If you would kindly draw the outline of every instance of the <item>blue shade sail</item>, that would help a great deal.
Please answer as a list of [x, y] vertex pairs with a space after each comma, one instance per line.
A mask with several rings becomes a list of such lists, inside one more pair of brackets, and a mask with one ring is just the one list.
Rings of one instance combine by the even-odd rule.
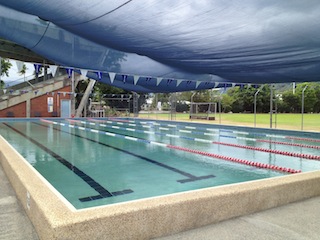
[[[70, 0], [18, 0], [12, 1], [0, 0], [0, 36], [28, 48], [60, 65], [89, 70], [89, 76], [103, 82], [137, 92], [172, 92], [219, 87], [228, 83], [242, 84], [247, 83], [260, 84], [267, 83], [320, 81], [320, 0], [299, 0], [273, 0], [269, 1], [259, 0], [227, 1], [218, 0], [198, 1], [192, 0], [162, 1], [150, 0], [130, 1]], [[115, 79], [110, 79], [109, 72], [116, 73]], [[102, 71], [101, 79], [97, 77], [96, 71]]]

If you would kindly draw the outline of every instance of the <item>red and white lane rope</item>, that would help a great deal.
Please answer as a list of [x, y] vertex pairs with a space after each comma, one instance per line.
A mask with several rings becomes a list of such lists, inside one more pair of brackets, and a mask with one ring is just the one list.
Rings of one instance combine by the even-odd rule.
[[167, 145], [168, 148], [170, 148], [188, 152], [202, 155], [206, 156], [220, 159], [224, 160], [238, 163], [242, 164], [256, 167], [261, 168], [269, 169], [278, 171], [290, 173], [300, 173], [301, 171], [302, 170], [297, 170], [274, 165], [267, 164], [251, 161], [241, 159], [232, 157], [229, 157], [221, 155], [205, 152], [197, 150], [194, 150], [187, 148], [176, 146], [171, 145]]
[[[246, 149], [263, 152], [265, 152], [282, 155], [293, 157], [303, 158], [307, 159], [316, 160], [320, 160], [320, 156], [308, 154], [298, 153], [286, 151], [272, 149], [259, 147], [250, 146], [223, 142], [213, 141], [206, 139], [197, 138], [180, 136], [180, 135], [167, 134], [151, 131], [146, 131], [132, 128], [128, 128], [116, 126], [108, 126], [104, 124], [97, 124], [100, 126], [104, 127], [117, 129], [126, 131], [146, 133], [148, 134], [152, 134], [164, 136], [171, 138], [179, 138], [191, 141], [200, 142], [210, 143], [214, 144], [221, 145]], [[287, 143], [271, 141], [270, 142], [277, 144], [289, 145], [292, 144], [291, 146], [307, 147], [316, 149], [320, 149], [320, 146], [313, 146], [301, 144]], [[96, 125], [94, 124], [96, 123], [92, 122], [78, 121], [84, 124], [85, 124]], [[256, 142], [269, 142], [269, 140], [263, 140], [255, 139]], [[244, 139], [246, 138], [242, 138], [240, 139]]]
[[[94, 133], [107, 135], [113, 137], [123, 138], [132, 141], [137, 141], [145, 143], [159, 146], [177, 150], [188, 152], [209, 157], [223, 160], [237, 163], [250, 166], [278, 171], [288, 173], [299, 173], [302, 171], [269, 164], [267, 164], [251, 161], [235, 158], [207, 152], [191, 149], [164, 143], [146, 140], [147, 139], [141, 139], [137, 138], [109, 132], [88, 128], [62, 123], [41, 119], [41, 121], [51, 124], [59, 125], [77, 129], [85, 131], [89, 131]], [[81, 123], [81, 121], [73, 120], [69, 120], [70, 122]]]

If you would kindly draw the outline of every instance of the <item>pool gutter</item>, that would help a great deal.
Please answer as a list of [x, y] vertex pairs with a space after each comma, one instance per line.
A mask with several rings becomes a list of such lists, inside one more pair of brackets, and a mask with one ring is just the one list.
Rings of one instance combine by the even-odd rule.
[[320, 171], [287, 175], [286, 176], [228, 185], [145, 199], [80, 210], [77, 210], [58, 193], [9, 143], [0, 136], [0, 162], [19, 199], [36, 229], [40, 239], [148, 239], [172, 234], [196, 228], [228, 219], [257, 212], [313, 197], [320, 196]]

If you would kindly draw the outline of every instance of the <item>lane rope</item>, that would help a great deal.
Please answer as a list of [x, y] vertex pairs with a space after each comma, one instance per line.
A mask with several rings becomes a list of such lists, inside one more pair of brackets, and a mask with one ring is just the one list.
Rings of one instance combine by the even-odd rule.
[[[104, 124], [98, 124], [102, 127], [112, 128], [127, 131], [137, 132], [144, 133], [159, 135], [164, 136], [171, 138], [179, 138], [192, 141], [210, 143], [214, 144], [227, 146], [234, 147], [256, 151], [265, 152], [282, 155], [293, 157], [308, 159], [313, 160], [320, 160], [320, 156], [308, 154], [298, 153], [286, 151], [271, 149], [259, 147], [250, 146], [237, 144], [228, 143], [213, 141], [205, 139], [195, 138], [191, 137], [187, 137], [178, 135], [166, 134], [158, 132], [154, 132], [141, 130], [131, 128], [127, 128], [115, 126], [108, 126]], [[296, 146], [293, 142], [291, 146], [309, 147], [308, 146], [310, 145], [297, 144]], [[88, 122], [83, 121], [79, 121], [83, 124], [87, 124]], [[318, 146], [314, 146], [314, 149], [320, 149], [320, 147]], [[269, 140], [262, 140], [262, 142], [269, 142]], [[90, 122], [89, 123], [89, 124], [94, 125], [94, 123]], [[260, 142], [260, 139], [255, 141]], [[283, 142], [279, 142], [280, 145]], [[283, 143], [283, 145], [288, 145], [284, 143]], [[273, 141], [275, 143], [279, 143], [274, 141]], [[230, 136], [225, 136], [228, 137]]]
[[[233, 138], [241, 140], [257, 142], [256, 141], [264, 142], [269, 143], [273, 140], [266, 140], [253, 138], [234, 136], [225, 135], [217, 133], [218, 134], [206, 133], [207, 132], [190, 131], [192, 130], [199, 129], [204, 131], [217, 132], [222, 132], [238, 134], [260, 136], [262, 137], [273, 138], [287, 139], [314, 142], [320, 142], [320, 139], [304, 138], [280, 135], [268, 134], [250, 133], [242, 131], [229, 130], [225, 129], [217, 129], [198, 127], [187, 126], [183, 126], [183, 127], [191, 130], [177, 130], [180, 132], [196, 134], [221, 137], [228, 138]], [[93, 121], [106, 122], [111, 124], [115, 123], [121, 125], [129, 123], [130, 126], [138, 126], [137, 121], [129, 120], [123, 121], [119, 119], [114, 118], [110, 121], [100, 120], [92, 118], [86, 118], [89, 120]], [[148, 121], [138, 121], [139, 125], [145, 128], [152, 128], [148, 125], [143, 125], [149, 123], [156, 126], [167, 126], [173, 128], [181, 127], [182, 126], [170, 124], [162, 124], [151, 121], [147, 122]], [[271, 143], [292, 146], [304, 147], [307, 148], [320, 149], [320, 146], [308, 145], [304, 144], [298, 145], [293, 145], [296, 143], [274, 141]], [[163, 130], [168, 131], [169, 129], [159, 127], [159, 130]]]
[[320, 139], [306, 138], [300, 137], [286, 136], [287, 139], [297, 140], [304, 141], [315, 142], [319, 142], [320, 144]]
[[306, 148], [319, 149], [320, 149], [320, 146], [310, 145], [303, 144], [297, 143], [282, 142], [269, 140], [258, 139], [257, 142], [271, 143], [276, 144], [283, 145], [294, 146]]
[[[114, 137], [122, 138], [133, 141], [137, 141], [145, 143], [152, 144], [159, 146], [177, 150], [188, 152], [205, 156], [209, 157], [237, 163], [241, 164], [255, 167], [260, 168], [283, 172], [286, 173], [300, 173], [302, 170], [296, 170], [291, 168], [287, 168], [275, 165], [261, 163], [259, 162], [250, 161], [232, 157], [225, 156], [217, 154], [191, 149], [164, 143], [152, 141], [147, 140], [123, 135], [89, 128], [81, 127], [74, 125], [66, 124], [42, 119], [39, 120], [47, 123], [64, 126], [69, 126], [67, 127], [79, 129], [85, 131], [102, 134]], [[82, 122], [77, 120], [69, 120], [72, 122]]]

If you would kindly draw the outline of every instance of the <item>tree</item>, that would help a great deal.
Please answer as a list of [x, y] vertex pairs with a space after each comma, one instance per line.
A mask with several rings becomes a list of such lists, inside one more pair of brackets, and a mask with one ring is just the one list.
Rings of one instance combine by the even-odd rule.
[[302, 92], [305, 87], [308, 86], [305, 91], [304, 94], [304, 111], [307, 112], [319, 112], [320, 108], [319, 106], [320, 102], [320, 84], [318, 83], [302, 83], [300, 84], [299, 85], [298, 83], [294, 94], [291, 89], [284, 92], [283, 91], [282, 97], [282, 101], [280, 105], [281, 112], [286, 112], [297, 113], [301, 112], [302, 106]]
[[268, 113], [270, 110], [270, 93], [271, 95], [270, 85], [266, 84], [264, 85], [263, 85], [260, 92], [258, 93], [257, 98], [257, 112], [260, 113]]
[[[222, 99], [223, 99], [227, 100], [228, 98], [223, 95], [225, 95], [229, 96], [229, 100], [228, 100], [231, 105], [231, 111], [236, 113], [245, 111], [245, 100], [243, 96], [246, 94], [244, 89], [239, 87], [232, 87], [234, 88], [229, 88], [225, 94], [223, 94]], [[226, 108], [223, 105], [223, 101], [222, 104], [222, 108]]]
[[2, 76], [6, 75], [8, 78], [9, 74], [9, 69], [11, 68], [12, 64], [8, 59], [1, 58], [1, 76]]
[[195, 91], [185, 91], [187, 92], [183, 92], [177, 93], [177, 100], [181, 102], [186, 101], [190, 102], [191, 101], [191, 97], [194, 92]]
[[280, 104], [280, 112], [295, 113], [299, 112], [300, 104], [300, 99], [298, 95], [297, 94], [293, 94], [292, 91], [287, 91], [282, 94], [282, 104]]
[[165, 104], [166, 107], [167, 105], [167, 104], [169, 101], [170, 93], [157, 93], [157, 95], [153, 98], [152, 107], [153, 108], [155, 109], [157, 106], [158, 102], [162, 102], [160, 103]]
[[24, 63], [22, 67], [22, 68], [19, 73], [19, 74], [24, 76], [24, 82], [25, 80], [25, 76], [27, 69], [26, 65]]
[[316, 101], [316, 94], [312, 83], [301, 83], [303, 84], [298, 84], [296, 90], [296, 94], [298, 95], [299, 101], [299, 112], [301, 112], [302, 108], [302, 93], [303, 89], [307, 86], [307, 87], [304, 93], [304, 111], [307, 112], [313, 112], [314, 104]]
[[129, 94], [131, 93], [127, 91], [104, 83], [98, 82], [97, 81], [94, 87], [93, 92], [94, 100], [96, 101], [100, 101], [104, 94]]
[[5, 85], [4, 81], [0, 80], [0, 89], [3, 89]]
[[314, 91], [314, 92], [316, 99], [314, 103], [313, 110], [314, 113], [319, 113], [320, 111], [320, 83], [312, 83], [309, 87], [313, 89]]
[[[91, 97], [93, 101], [97, 101], [103, 103], [103, 104], [115, 109], [120, 108], [126, 108], [128, 107], [128, 103], [127, 101], [123, 101], [108, 99], [106, 99], [106, 95], [110, 94], [119, 95], [124, 95], [126, 94], [131, 96], [132, 92], [119, 88], [104, 83], [98, 82], [97, 81], [93, 89]], [[84, 81], [80, 81], [77, 86], [76, 91], [78, 93], [76, 99], [76, 109], [80, 102], [82, 97], [86, 89], [89, 82], [90, 81], [86, 80]], [[145, 103], [146, 99], [146, 98], [145, 94], [140, 94], [139, 101], [138, 100], [139, 110], [144, 103]], [[132, 112], [133, 110], [133, 103], [132, 98], [130, 102], [130, 108]]]
[[1, 62], [0, 66], [1, 64], [0, 79], [0, 88], [3, 88], [5, 84], [1, 79], [1, 76], [5, 76], [4, 75], [8, 77], [9, 75], [9, 69], [11, 68], [12, 64], [8, 59], [0, 58], [1, 60]]
[[231, 111], [232, 111], [232, 107], [233, 103], [235, 100], [233, 97], [227, 94], [223, 94], [222, 97], [221, 103], [222, 107], [222, 112], [226, 112], [227, 113]]

